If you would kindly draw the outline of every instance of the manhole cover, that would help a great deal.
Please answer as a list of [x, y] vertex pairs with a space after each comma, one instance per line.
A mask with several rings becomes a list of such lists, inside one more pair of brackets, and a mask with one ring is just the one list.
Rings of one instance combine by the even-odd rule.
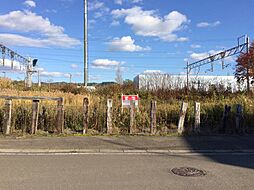
[[198, 169], [189, 167], [181, 167], [179, 168], [174, 168], [171, 170], [173, 173], [173, 174], [186, 177], [194, 177], [205, 176], [206, 174], [207, 173], [203, 170]]

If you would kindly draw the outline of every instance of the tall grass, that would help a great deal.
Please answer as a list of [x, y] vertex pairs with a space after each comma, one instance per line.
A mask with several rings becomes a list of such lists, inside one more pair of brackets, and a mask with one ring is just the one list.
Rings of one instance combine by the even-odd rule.
[[[73, 131], [81, 131], [83, 126], [83, 110], [82, 106], [84, 97], [89, 97], [89, 129], [94, 133], [106, 133], [106, 120], [107, 108], [106, 106], [107, 98], [113, 98], [113, 113], [112, 122], [113, 120], [114, 133], [123, 134], [128, 134], [130, 120], [128, 108], [122, 112], [121, 105], [121, 94], [139, 94], [140, 99], [139, 110], [135, 115], [135, 124], [137, 133], [149, 133], [150, 119], [150, 100], [157, 100], [157, 128], [158, 134], [168, 134], [176, 131], [181, 102], [185, 101], [189, 103], [185, 124], [189, 130], [194, 126], [194, 102], [198, 100], [201, 104], [201, 127], [205, 133], [211, 133], [217, 132], [220, 126], [225, 104], [232, 106], [232, 110], [230, 122], [233, 128], [235, 124], [234, 116], [236, 104], [242, 104], [244, 108], [245, 127], [254, 129], [254, 101], [252, 97], [242, 94], [231, 94], [227, 92], [221, 93], [215, 91], [211, 92], [191, 92], [187, 95], [183, 90], [175, 91], [168, 91], [164, 90], [153, 92], [135, 90], [130, 84], [123, 87], [116, 85], [101, 87], [94, 92], [84, 92], [81, 94], [75, 94], [68, 92], [63, 92], [57, 89], [53, 92], [43, 91], [24, 91], [7, 88], [0, 91], [0, 95], [23, 96], [36, 96], [59, 97], [63, 97], [65, 106], [65, 121], [64, 125], [66, 129]], [[31, 124], [31, 110], [32, 106], [31, 101], [17, 100], [13, 100], [12, 129], [13, 132], [18, 131], [29, 132]], [[54, 132], [56, 124], [56, 117], [57, 111], [56, 106], [56, 102], [52, 101], [41, 101], [38, 128], [45, 131]], [[4, 113], [3, 108], [4, 104], [4, 100], [0, 98], [0, 128], [2, 131]]]

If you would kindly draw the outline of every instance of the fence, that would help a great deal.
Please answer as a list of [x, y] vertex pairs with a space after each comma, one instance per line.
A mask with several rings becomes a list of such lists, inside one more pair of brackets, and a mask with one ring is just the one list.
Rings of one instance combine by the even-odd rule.
[[[97, 134], [101, 133], [114, 134], [162, 134], [177, 133], [181, 134], [186, 133], [194, 133], [198, 134], [202, 132], [205, 133], [207, 128], [211, 132], [219, 131], [224, 132], [228, 129], [235, 129], [238, 131], [243, 131], [249, 123], [253, 123], [253, 117], [248, 118], [244, 113], [243, 107], [237, 104], [235, 113], [227, 106], [223, 111], [223, 105], [209, 106], [195, 102], [193, 105], [183, 102], [181, 107], [177, 104], [172, 103], [168, 104], [152, 100], [148, 105], [146, 101], [140, 103], [139, 109], [136, 109], [133, 102], [129, 109], [122, 110], [117, 100], [109, 99], [96, 104], [90, 105], [88, 97], [83, 99], [83, 105], [78, 106], [64, 105], [64, 98], [38, 97], [1, 96], [0, 98], [5, 100], [4, 108], [0, 110], [0, 124], [2, 131], [5, 135], [10, 135], [13, 131], [18, 130], [32, 134], [36, 134], [38, 129], [59, 134], [67, 131], [63, 130], [68, 130], [74, 133], [76, 132]], [[31, 104], [29, 109], [28, 104], [19, 106], [14, 109], [12, 106], [14, 100], [29, 101]], [[55, 102], [57, 105], [45, 106], [41, 106], [45, 100]]]

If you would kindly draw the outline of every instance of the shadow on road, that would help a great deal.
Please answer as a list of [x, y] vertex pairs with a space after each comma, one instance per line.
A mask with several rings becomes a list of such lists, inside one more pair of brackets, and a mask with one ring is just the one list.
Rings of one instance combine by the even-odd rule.
[[[230, 165], [248, 168], [254, 169], [254, 166], [253, 159], [248, 159], [248, 157], [242, 155], [248, 155], [248, 154], [253, 157], [254, 143], [254, 136], [252, 135], [241, 136], [237, 135], [227, 136], [229, 135], [220, 135], [218, 136], [197, 136], [183, 137], [184, 140], [188, 146], [190, 150], [193, 150], [194, 152], [199, 153], [205, 157], [209, 158], [215, 162]], [[215, 154], [204, 153], [204, 150], [213, 151], [217, 151], [218, 153], [217, 155]], [[249, 153], [252, 152], [252, 155]]]
[[[135, 144], [135, 142], [130, 143], [131, 140], [128, 142], [122, 139], [122, 143], [118, 140], [107, 139], [101, 138], [96, 139], [104, 142], [121, 147], [124, 149], [155, 149], [183, 150], [189, 150], [194, 153], [197, 153], [215, 162], [229, 165], [243, 167], [247, 168], [254, 169], [253, 157], [254, 149], [254, 136], [252, 135], [241, 136], [235, 135], [227, 136], [229, 135], [219, 135], [217, 136], [197, 136], [175, 137], [157, 137], [165, 139], [170, 138], [172, 139], [170, 141], [166, 140], [162, 141], [161, 145], [159, 147], [158, 142], [154, 143], [150, 143], [153, 141], [153, 137], [149, 137], [145, 138], [143, 144]], [[162, 156], [175, 156], [180, 157], [185, 156], [180, 153], [174, 155], [167, 153], [155, 153]], [[248, 159], [248, 153], [252, 159]]]

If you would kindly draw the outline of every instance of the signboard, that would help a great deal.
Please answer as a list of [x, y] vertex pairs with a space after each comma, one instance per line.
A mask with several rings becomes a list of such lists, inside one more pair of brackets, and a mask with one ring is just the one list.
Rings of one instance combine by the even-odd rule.
[[135, 105], [135, 107], [138, 107], [139, 96], [137, 95], [122, 95], [122, 105], [123, 109], [125, 107], [129, 108], [131, 106], [131, 102], [134, 101]]

